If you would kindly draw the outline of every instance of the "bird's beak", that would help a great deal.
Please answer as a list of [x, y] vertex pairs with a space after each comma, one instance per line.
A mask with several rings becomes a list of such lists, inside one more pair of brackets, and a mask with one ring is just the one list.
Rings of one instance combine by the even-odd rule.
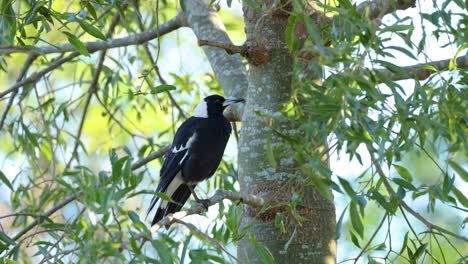
[[224, 109], [225, 108], [229, 106], [230, 105], [241, 102], [245, 102], [245, 100], [241, 98], [227, 97], [229, 98], [226, 98], [223, 104]]

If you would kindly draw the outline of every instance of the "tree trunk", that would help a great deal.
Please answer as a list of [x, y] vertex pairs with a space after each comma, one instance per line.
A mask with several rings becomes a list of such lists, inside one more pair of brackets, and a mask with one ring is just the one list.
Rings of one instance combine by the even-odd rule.
[[[275, 155], [276, 167], [272, 166], [271, 156], [267, 156], [268, 146], [277, 147], [287, 143], [281, 138], [272, 134], [269, 125], [285, 133], [299, 133], [294, 128], [286, 127], [273, 119], [272, 123], [267, 122], [269, 116], [273, 116], [291, 100], [293, 59], [285, 44], [285, 32], [288, 16], [284, 11], [272, 11], [267, 15], [259, 13], [245, 4], [244, 8], [247, 42], [250, 48], [266, 50], [268, 54], [267, 63], [259, 65], [266, 58], [250, 58], [248, 81], [247, 103], [244, 112], [240, 138], [239, 157], [239, 179], [242, 193], [260, 195], [273, 205], [282, 202], [290, 202], [295, 192], [302, 197], [302, 205], [297, 207], [297, 211], [305, 220], [299, 221], [289, 214], [286, 207], [271, 208], [260, 214], [257, 210], [244, 206], [241, 226], [246, 227], [252, 225], [249, 230], [255, 237], [257, 242], [264, 244], [274, 257], [276, 263], [335, 263], [336, 250], [335, 231], [335, 215], [333, 202], [323, 197], [311, 187], [307, 185], [307, 176], [300, 173], [292, 157], [290, 149], [282, 149], [280, 154]], [[249, 236], [245, 236], [238, 244], [238, 258], [240, 263], [262, 263], [262, 259]], [[283, 235], [275, 225], [275, 218], [278, 213], [284, 214], [286, 231]]]

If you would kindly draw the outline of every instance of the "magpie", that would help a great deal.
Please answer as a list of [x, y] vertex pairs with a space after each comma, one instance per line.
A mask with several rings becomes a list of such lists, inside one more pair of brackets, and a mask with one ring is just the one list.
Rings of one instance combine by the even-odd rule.
[[179, 211], [192, 193], [196, 201], [202, 204], [207, 208], [210, 201], [199, 199], [194, 190], [197, 184], [213, 175], [217, 169], [220, 163], [232, 129], [229, 121], [224, 117], [223, 112], [228, 106], [235, 103], [244, 102], [244, 99], [232, 98], [225, 98], [219, 95], [210, 95], [205, 98], [196, 107], [192, 116], [182, 123], [175, 134], [171, 148], [166, 156], [160, 172], [160, 179], [156, 192], [164, 193], [173, 200], [168, 201], [154, 195], [147, 213], [147, 217], [154, 208], [156, 211], [151, 226], [160, 221], [164, 216]]

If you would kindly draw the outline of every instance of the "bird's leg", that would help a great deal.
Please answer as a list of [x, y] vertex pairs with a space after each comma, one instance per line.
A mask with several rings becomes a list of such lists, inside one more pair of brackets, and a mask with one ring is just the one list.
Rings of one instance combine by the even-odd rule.
[[207, 211], [210, 205], [210, 200], [208, 199], [199, 199], [194, 190], [194, 186], [192, 185], [188, 185], [188, 186], [196, 201], [198, 203], [202, 204], [205, 208]]

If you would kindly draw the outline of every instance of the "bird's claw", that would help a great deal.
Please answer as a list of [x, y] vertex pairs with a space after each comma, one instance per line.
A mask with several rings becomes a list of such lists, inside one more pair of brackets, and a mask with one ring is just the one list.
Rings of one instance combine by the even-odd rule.
[[209, 199], [200, 199], [196, 202], [199, 203], [200, 203], [207, 211], [211, 203]]

